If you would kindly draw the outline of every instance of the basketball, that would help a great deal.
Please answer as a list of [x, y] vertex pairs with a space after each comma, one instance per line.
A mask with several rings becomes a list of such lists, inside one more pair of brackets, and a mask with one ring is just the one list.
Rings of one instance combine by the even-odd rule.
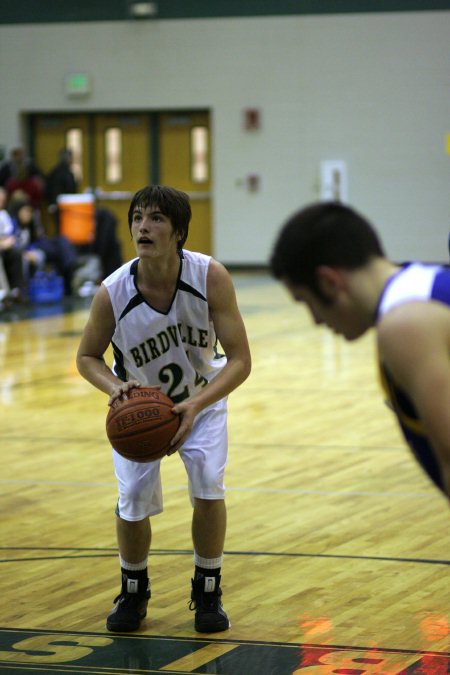
[[136, 387], [127, 392], [128, 400], [117, 399], [110, 407], [106, 420], [106, 432], [109, 440], [114, 449], [125, 458], [138, 462], [149, 462], [162, 458], [169, 449], [169, 443], [178, 429], [181, 421], [179, 416], [174, 414], [171, 410], [174, 404], [170, 398], [158, 389], [149, 387]]

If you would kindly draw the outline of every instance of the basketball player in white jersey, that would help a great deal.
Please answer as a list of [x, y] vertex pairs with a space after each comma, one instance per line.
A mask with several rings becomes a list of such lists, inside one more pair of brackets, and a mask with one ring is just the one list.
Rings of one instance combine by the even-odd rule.
[[[171, 453], [179, 452], [188, 474], [189, 492], [193, 508], [192, 530], [195, 570], [191, 588], [191, 608], [195, 610], [195, 629], [207, 633], [227, 630], [230, 622], [222, 606], [220, 582], [226, 526], [224, 472], [227, 459], [227, 396], [249, 376], [251, 359], [244, 323], [238, 308], [231, 278], [224, 266], [209, 256], [182, 249], [188, 235], [191, 210], [187, 194], [169, 187], [149, 186], [137, 192], [131, 202], [127, 218], [138, 257], [125, 264], [104, 280], [93, 300], [88, 321], [78, 350], [77, 363], [80, 374], [109, 397], [109, 404], [136, 386], [157, 386], [174, 400], [174, 412], [182, 417], [180, 427], [172, 440]], [[150, 595], [150, 583], [147, 570], [151, 538], [150, 518], [163, 510], [159, 462], [139, 463], [125, 459], [113, 449], [113, 459], [119, 490], [116, 519], [122, 582], [121, 591], [107, 619], [109, 631], [127, 632], [136, 630], [145, 616]], [[110, 343], [113, 349], [114, 364], [111, 369], [103, 358]]]
[[274, 276], [282, 281], [296, 301], [305, 303], [317, 324], [323, 324], [348, 340], [356, 340], [372, 327], [376, 330], [381, 379], [388, 399], [412, 453], [433, 482], [446, 496], [450, 498], [450, 271], [448, 267], [417, 263], [398, 266], [386, 259], [376, 232], [367, 220], [353, 209], [338, 203], [328, 202], [311, 205], [294, 214], [280, 231], [271, 258], [271, 265]]

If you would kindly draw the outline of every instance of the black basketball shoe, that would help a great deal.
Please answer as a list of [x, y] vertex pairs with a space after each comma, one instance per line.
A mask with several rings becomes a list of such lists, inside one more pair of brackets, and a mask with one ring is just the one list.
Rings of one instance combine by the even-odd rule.
[[191, 579], [192, 583], [191, 600], [189, 606], [190, 610], [195, 610], [195, 630], [202, 633], [212, 633], [226, 630], [230, 627], [230, 623], [221, 602], [222, 591], [220, 587], [221, 576], [215, 577], [201, 576], [197, 579]]
[[123, 574], [122, 577], [122, 589], [120, 594], [115, 598], [114, 603], [117, 603], [115, 607], [109, 614], [107, 618], [106, 626], [109, 631], [116, 632], [130, 632], [138, 629], [142, 620], [146, 616], [148, 601], [151, 596], [148, 579], [143, 582], [136, 579], [130, 578]]

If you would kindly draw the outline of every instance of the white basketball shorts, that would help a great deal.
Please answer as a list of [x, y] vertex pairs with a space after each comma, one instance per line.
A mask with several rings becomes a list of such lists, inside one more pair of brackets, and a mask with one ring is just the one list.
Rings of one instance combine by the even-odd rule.
[[[195, 498], [214, 500], [225, 498], [224, 475], [228, 452], [227, 415], [227, 400], [223, 399], [204, 410], [196, 417], [191, 433], [179, 453], [187, 471], [189, 494], [193, 506]], [[135, 462], [124, 458], [113, 449], [113, 459], [119, 494], [117, 512], [122, 519], [129, 521], [138, 521], [150, 516], [163, 512], [163, 501], [160, 470], [160, 460], [147, 463]]]

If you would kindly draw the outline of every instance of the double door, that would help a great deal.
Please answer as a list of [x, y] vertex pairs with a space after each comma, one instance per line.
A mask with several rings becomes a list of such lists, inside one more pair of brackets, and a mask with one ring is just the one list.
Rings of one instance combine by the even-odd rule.
[[[79, 191], [89, 190], [95, 193], [97, 206], [111, 210], [118, 219], [118, 235], [122, 245], [124, 260], [136, 255], [130, 239], [127, 217], [130, 200], [137, 190], [151, 183], [171, 186], [184, 191], [190, 196], [193, 214], [186, 248], [212, 254], [211, 197], [211, 158], [208, 112], [184, 111], [182, 112], [55, 114], [38, 114], [30, 116], [30, 126], [33, 156], [37, 164], [44, 173], [48, 173], [57, 161], [60, 150], [69, 147], [75, 159], [73, 168], [79, 182]], [[43, 218], [48, 219], [44, 209]]]

